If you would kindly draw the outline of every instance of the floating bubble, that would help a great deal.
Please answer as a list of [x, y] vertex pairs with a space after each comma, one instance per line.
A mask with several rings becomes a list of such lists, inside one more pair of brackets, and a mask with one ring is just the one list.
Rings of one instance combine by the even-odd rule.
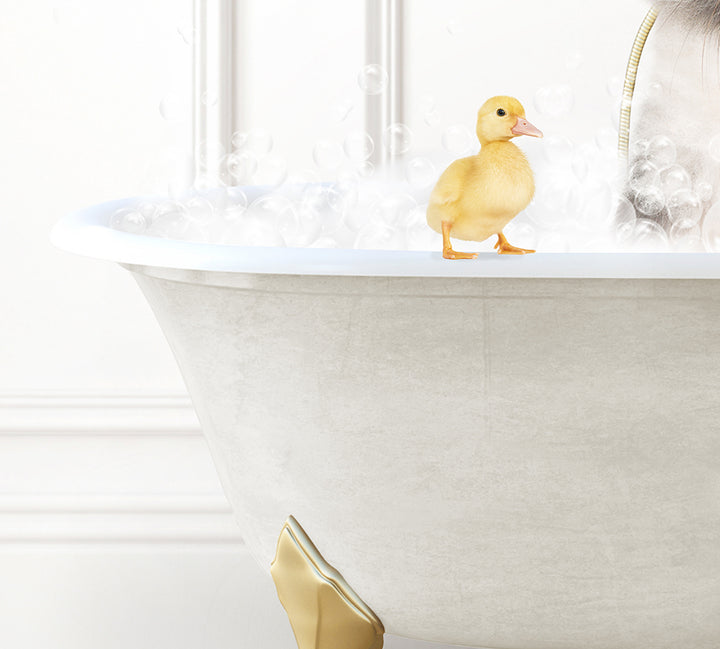
[[617, 238], [621, 241], [626, 240], [632, 235], [637, 217], [635, 209], [631, 202], [627, 198], [620, 196], [617, 200], [614, 211], [615, 215], [615, 222]]
[[632, 248], [639, 252], [661, 252], [668, 249], [668, 238], [663, 228], [655, 221], [641, 218], [636, 221], [635, 227], [631, 237]]
[[361, 162], [370, 158], [374, 150], [374, 143], [369, 134], [363, 131], [352, 131], [346, 135], [343, 147], [345, 154], [349, 159], [355, 162]]
[[273, 150], [274, 142], [273, 137], [270, 132], [262, 128], [254, 128], [247, 134], [247, 138], [245, 146], [248, 148], [259, 157], [267, 155]]
[[574, 104], [574, 95], [571, 87], [566, 84], [558, 84], [540, 88], [535, 94], [534, 101], [535, 107], [540, 114], [552, 117], [559, 117], [570, 113]]
[[406, 167], [406, 177], [408, 182], [414, 187], [423, 188], [433, 185], [437, 179], [437, 172], [435, 167], [429, 159], [425, 158], [413, 158], [408, 163]]
[[374, 175], [375, 171], [375, 167], [373, 163], [369, 161], [365, 161], [360, 163], [356, 165], [356, 170], [359, 176], [360, 177], [366, 179], [370, 178]]
[[282, 184], [286, 180], [288, 171], [287, 166], [287, 161], [282, 156], [276, 155], [270, 155], [262, 158], [259, 163], [257, 171], [255, 175], [255, 182], [260, 185], [276, 186]]
[[237, 150], [241, 149], [245, 147], [248, 141], [248, 133], [244, 131], [237, 131], [232, 134], [231, 138], [231, 142], [233, 149]]
[[251, 151], [243, 150], [229, 154], [224, 159], [224, 167], [230, 178], [234, 184], [251, 184], [258, 167], [258, 160]]
[[212, 174], [202, 173], [197, 175], [193, 184], [193, 188], [200, 193], [204, 193], [214, 189], [220, 188], [224, 186], [223, 180]]
[[111, 227], [117, 230], [133, 234], [143, 234], [147, 228], [147, 219], [138, 209], [124, 208], [115, 212], [112, 216], [110, 222]]
[[215, 106], [218, 102], [218, 98], [217, 94], [213, 91], [206, 91], [201, 94], [201, 103], [209, 107]]
[[370, 206], [369, 213], [369, 220], [379, 223], [383, 223], [394, 228], [400, 228], [405, 226], [410, 211], [417, 206], [417, 201], [410, 194], [399, 193], [397, 194], [384, 194]]
[[388, 74], [382, 66], [377, 64], [369, 64], [362, 68], [358, 76], [358, 84], [362, 91], [369, 95], [378, 95], [385, 91], [389, 80]]
[[695, 186], [695, 191], [698, 196], [703, 202], [707, 202], [711, 200], [713, 193], [713, 186], [709, 182], [703, 181], [698, 181]]
[[383, 135], [383, 142], [388, 152], [393, 156], [397, 156], [405, 154], [411, 149], [413, 136], [409, 127], [402, 123], [394, 123], [387, 127]]
[[185, 44], [189, 45], [193, 45], [195, 38], [196, 34], [195, 30], [191, 24], [184, 25], [177, 26], [177, 32], [185, 43]]
[[692, 183], [690, 176], [686, 170], [680, 165], [674, 164], [660, 171], [660, 180], [662, 188], [666, 196], [669, 196], [679, 189], [689, 189]]
[[637, 160], [646, 158], [648, 153], [649, 145], [649, 141], [645, 139], [642, 139], [634, 142], [633, 143], [630, 148], [630, 156], [632, 160]]
[[462, 23], [458, 21], [453, 19], [448, 22], [446, 26], [447, 32], [451, 35], [457, 35], [463, 33], [464, 29]]
[[355, 207], [358, 201], [358, 187], [357, 182], [350, 180], [339, 181], [328, 187], [326, 195], [327, 202], [331, 209], [338, 214], [343, 215]]
[[205, 225], [213, 219], [214, 215], [214, 209], [212, 203], [206, 198], [200, 195], [196, 195], [183, 202], [183, 205], [188, 218], [196, 224]]
[[709, 252], [720, 252], [720, 201], [711, 206], [703, 219], [702, 230], [702, 238], [705, 249]]
[[332, 108], [332, 115], [335, 121], [339, 123], [344, 122], [350, 115], [354, 108], [352, 102], [348, 99], [344, 99], [337, 102]]
[[223, 243], [231, 245], [236, 245], [256, 247], [285, 247], [285, 241], [279, 233], [275, 224], [253, 215], [248, 214], [231, 223], [224, 234]]
[[659, 170], [654, 164], [646, 160], [640, 160], [632, 166], [628, 175], [628, 186], [634, 191], [641, 191], [648, 187], [653, 187], [658, 185], [660, 181]]
[[670, 227], [669, 236], [675, 249], [686, 252], [697, 250], [702, 250], [702, 232], [700, 227], [697, 223], [690, 221], [677, 221]]
[[156, 203], [149, 201], [143, 201], [137, 205], [135, 209], [145, 218], [147, 222], [152, 220], [156, 214], [158, 210], [158, 206]]
[[670, 195], [667, 201], [668, 216], [671, 222], [699, 222], [702, 216], [702, 203], [698, 196], [691, 189], [679, 189]]
[[651, 185], [643, 188], [635, 195], [635, 206], [638, 212], [646, 216], [658, 216], [665, 206], [665, 197], [662, 191], [656, 186]]
[[647, 159], [659, 169], [672, 165], [675, 162], [677, 153], [675, 143], [668, 137], [663, 135], [659, 135], [654, 137], [649, 141], [648, 146]]
[[170, 94], [162, 98], [159, 105], [159, 112], [164, 119], [171, 122], [180, 122], [184, 120], [186, 116], [186, 105], [178, 95]]
[[463, 125], [455, 125], [447, 128], [442, 135], [442, 146], [450, 153], [458, 156], [465, 155], [471, 152], [476, 141], [469, 129]]
[[313, 158], [316, 164], [320, 169], [327, 170], [334, 170], [338, 168], [342, 162], [343, 158], [343, 151], [339, 144], [333, 141], [325, 139], [321, 139], [316, 142], [313, 149]]
[[402, 233], [384, 223], [370, 222], [360, 229], [355, 239], [354, 246], [357, 249], [392, 250], [400, 250], [405, 248]]
[[441, 121], [441, 114], [437, 108], [433, 107], [424, 112], [424, 122], [429, 126], [433, 128], [437, 127]]
[[307, 205], [296, 210], [292, 204], [288, 202], [275, 217], [276, 226], [287, 246], [296, 247], [305, 247], [317, 239], [320, 234], [322, 217], [319, 211]]
[[225, 148], [220, 142], [212, 140], [203, 140], [198, 143], [196, 151], [196, 155], [201, 167], [205, 170], [209, 170], [218, 165], [225, 155]]
[[[569, 162], [573, 155], [574, 145], [569, 139], [561, 136], [551, 135], [545, 138], [543, 145], [543, 153], [549, 163], [558, 164], [565, 164]], [[583, 160], [587, 159], [583, 155]]]
[[157, 214], [149, 226], [147, 231], [150, 235], [158, 237], [174, 239], [185, 239], [191, 224], [184, 206], [180, 203], [171, 201], [160, 205]]

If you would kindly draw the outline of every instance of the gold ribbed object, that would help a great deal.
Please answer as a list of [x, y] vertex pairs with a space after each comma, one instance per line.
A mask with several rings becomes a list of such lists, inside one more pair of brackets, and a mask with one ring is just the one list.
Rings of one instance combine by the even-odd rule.
[[652, 7], [647, 13], [636, 35], [626, 70], [623, 92], [619, 128], [619, 139], [618, 144], [620, 156], [624, 159], [628, 157], [631, 110], [638, 68], [645, 43], [658, 15], [657, 7]]
[[271, 572], [280, 600], [288, 615], [299, 649], [383, 649], [384, 627], [378, 618], [350, 587], [340, 573], [327, 563], [294, 517], [290, 516], [284, 525], [279, 536], [275, 558], [271, 564]]

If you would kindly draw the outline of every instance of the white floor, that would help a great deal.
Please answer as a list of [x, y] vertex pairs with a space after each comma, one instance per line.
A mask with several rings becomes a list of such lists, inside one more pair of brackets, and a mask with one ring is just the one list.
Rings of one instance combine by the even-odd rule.
[[[202, 649], [295, 649], [296, 645], [285, 613], [277, 599], [271, 578], [260, 569], [241, 546], [230, 544], [196, 544], [184, 546], [176, 544], [19, 544], [0, 544], [0, 646], [15, 649]], [[439, 645], [387, 636], [384, 645], [389, 649], [442, 649]]]

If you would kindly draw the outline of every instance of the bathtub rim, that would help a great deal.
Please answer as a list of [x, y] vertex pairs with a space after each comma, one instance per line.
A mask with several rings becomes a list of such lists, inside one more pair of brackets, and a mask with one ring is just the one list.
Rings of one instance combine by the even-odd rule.
[[537, 253], [525, 256], [506, 256], [482, 252], [476, 260], [449, 261], [443, 259], [440, 252], [304, 248], [267, 248], [179, 241], [112, 230], [109, 224], [110, 217], [117, 210], [155, 197], [132, 197], [97, 204], [65, 215], [55, 225], [51, 234], [51, 242], [60, 249], [84, 256], [112, 261], [127, 265], [198, 271], [283, 275], [444, 278], [484, 278], [651, 279], [720, 279], [720, 258], [714, 253]]

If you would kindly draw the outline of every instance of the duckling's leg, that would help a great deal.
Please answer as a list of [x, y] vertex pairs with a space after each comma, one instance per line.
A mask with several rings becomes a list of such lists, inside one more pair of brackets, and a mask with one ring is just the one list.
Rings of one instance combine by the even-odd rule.
[[447, 259], [473, 259], [479, 256], [475, 253], [466, 253], [454, 251], [450, 240], [450, 232], [452, 225], [450, 222], [442, 221], [443, 249], [443, 257]]
[[521, 255], [535, 252], [536, 250], [519, 248], [509, 244], [505, 236], [501, 232], [497, 234], [498, 240], [495, 245], [494, 248], [498, 250], [498, 254], [508, 254]]

